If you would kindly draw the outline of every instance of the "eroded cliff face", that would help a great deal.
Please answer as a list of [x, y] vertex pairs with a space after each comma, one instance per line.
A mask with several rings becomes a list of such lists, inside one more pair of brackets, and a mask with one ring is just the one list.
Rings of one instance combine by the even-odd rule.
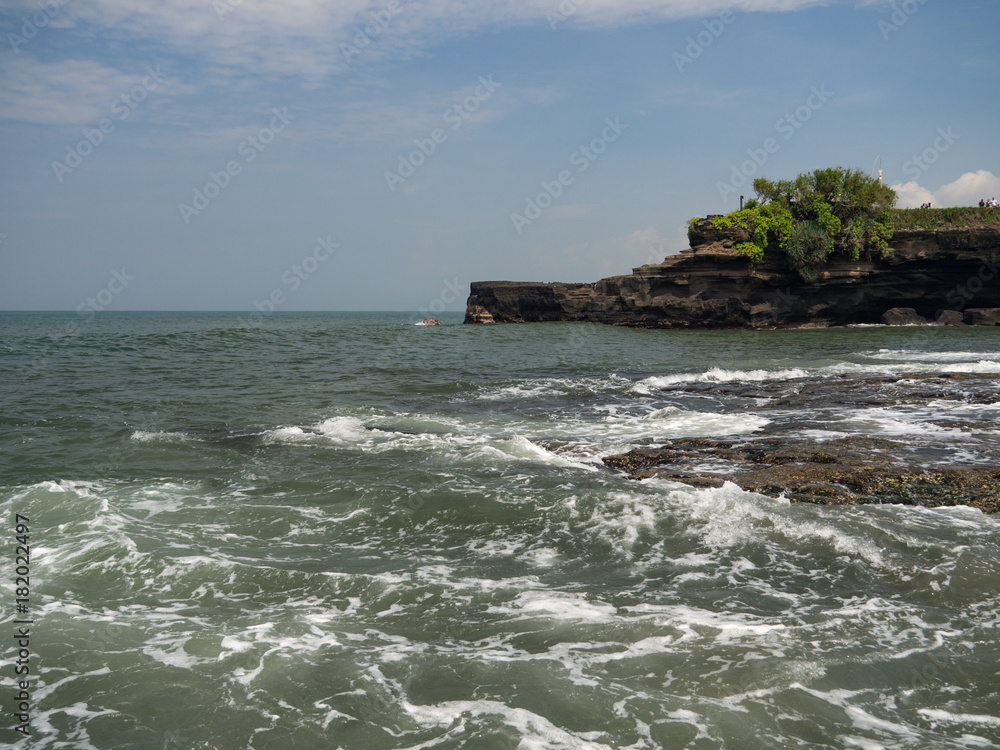
[[875, 258], [856, 261], [833, 255], [815, 283], [806, 283], [784, 262], [784, 255], [771, 247], [762, 262], [755, 263], [734, 251], [734, 245], [747, 239], [744, 229], [719, 230], [706, 218], [696, 223], [689, 234], [692, 247], [659, 263], [633, 269], [633, 274], [606, 278], [592, 284], [513, 282], [472, 282], [466, 315], [466, 323], [565, 321], [584, 321], [652, 328], [818, 327], [881, 322], [884, 314], [894, 308], [913, 308], [912, 321], [936, 321], [943, 311], [953, 311], [941, 319], [951, 324], [995, 324], [1000, 318], [993, 310], [1000, 307], [1000, 228], [896, 231], [889, 260]]

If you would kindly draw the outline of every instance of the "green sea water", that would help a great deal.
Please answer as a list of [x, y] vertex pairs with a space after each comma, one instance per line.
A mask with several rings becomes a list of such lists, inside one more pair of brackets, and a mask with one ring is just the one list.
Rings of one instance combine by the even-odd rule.
[[[1000, 374], [1000, 335], [993, 329], [870, 328], [758, 332], [643, 331], [584, 324], [463, 326], [459, 314], [443, 314], [444, 326], [419, 326], [405, 313], [278, 314], [251, 326], [237, 314], [16, 314], [0, 314], [0, 512], [4, 532], [0, 743], [36, 748], [344, 748], [602, 749], [607, 748], [984, 748], [1000, 746], [1000, 519], [969, 508], [820, 507], [744, 492], [734, 485], [702, 490], [663, 480], [631, 481], [603, 467], [601, 457], [682, 437], [756, 436], [781, 427], [817, 439], [874, 434], [939, 452], [941, 464], [976, 463], [977, 447], [999, 441], [1000, 395], [994, 385], [964, 386], [916, 400], [839, 407], [835, 398], [787, 408], [769, 393], [820, 384], [835, 394], [876, 375], [891, 383], [934, 373]], [[16, 592], [17, 516], [24, 519], [30, 550], [30, 591]], [[18, 677], [17, 620], [30, 620], [29, 674]], [[18, 718], [20, 679], [28, 681], [27, 723]]]

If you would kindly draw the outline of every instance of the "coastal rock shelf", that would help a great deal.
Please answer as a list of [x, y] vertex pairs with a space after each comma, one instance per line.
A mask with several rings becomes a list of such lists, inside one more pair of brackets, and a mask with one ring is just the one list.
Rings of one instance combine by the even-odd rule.
[[778, 249], [769, 249], [763, 261], [755, 263], [733, 249], [749, 237], [744, 229], [717, 229], [708, 218], [694, 223], [689, 232], [690, 248], [659, 263], [635, 268], [631, 274], [606, 278], [594, 283], [546, 283], [499, 281], [472, 282], [465, 323], [581, 321], [650, 328], [724, 328], [819, 327], [880, 323], [890, 310], [889, 320], [908, 324], [999, 325], [1000, 317], [1000, 228], [897, 230], [888, 259], [873, 257], [855, 261], [838, 254], [831, 257], [814, 283], [806, 283], [787, 264]]
[[[957, 419], [943, 415], [926, 424], [921, 437], [910, 436], [904, 441], [873, 435], [844, 435], [821, 421], [792, 425], [771, 424], [753, 435], [724, 439], [685, 438], [604, 458], [604, 464], [638, 480], [657, 477], [697, 487], [719, 487], [729, 480], [747, 491], [825, 505], [897, 504], [933, 507], [967, 505], [991, 514], [1000, 511], [1000, 439], [983, 421]], [[913, 375], [904, 380], [894, 377], [811, 379], [781, 384], [735, 384], [712, 387], [748, 401], [766, 398], [767, 410], [810, 409], [821, 403], [829, 410], [858, 408], [896, 410], [921, 407], [930, 403], [973, 406], [995, 404], [1000, 375], [951, 373], [940, 375]], [[699, 393], [704, 386], [691, 385], [691, 393]], [[827, 431], [828, 439], [816, 438]]]

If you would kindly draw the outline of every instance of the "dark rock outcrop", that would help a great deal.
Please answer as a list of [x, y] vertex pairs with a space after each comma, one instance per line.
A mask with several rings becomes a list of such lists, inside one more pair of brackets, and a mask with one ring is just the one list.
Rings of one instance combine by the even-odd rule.
[[[748, 239], [745, 229], [717, 229], [708, 218], [695, 223], [688, 234], [692, 247], [659, 263], [636, 268], [628, 275], [606, 278], [594, 283], [472, 282], [467, 308], [466, 323], [565, 321], [583, 321], [652, 328], [814, 327], [879, 323], [883, 314], [891, 308], [911, 308], [918, 317], [934, 321], [943, 310], [966, 311], [964, 322], [982, 325], [998, 319], [986, 308], [1000, 308], [1000, 228], [916, 230], [897, 230], [888, 259], [873, 257], [854, 261], [840, 254], [832, 256], [814, 283], [807, 283], [788, 266], [778, 248], [769, 248], [763, 261], [755, 263], [735, 251], [735, 245]], [[967, 310], [973, 304], [983, 313]]]
[[944, 310], [937, 316], [936, 325], [953, 326], [965, 326], [964, 317], [961, 312], [953, 310]]
[[[1000, 470], [995, 466], [927, 467], [919, 465], [908, 456], [906, 444], [877, 438], [856, 436], [819, 443], [796, 442], [787, 438], [749, 441], [742, 444], [710, 439], [683, 439], [661, 448], [641, 449], [603, 459], [606, 465], [624, 472], [632, 479], [659, 477], [698, 487], [718, 487], [731, 480], [745, 490], [771, 495], [782, 495], [793, 501], [829, 505], [887, 503], [936, 507], [940, 506], [969, 505], [990, 513], [1000, 511]], [[732, 473], [723, 476], [698, 473], [690, 467], [697, 463], [703, 465], [709, 461], [733, 465]]]
[[969, 309], [965, 311], [965, 322], [970, 325], [993, 326], [1000, 325], [1000, 308], [985, 309], [979, 308]]
[[886, 325], [891, 326], [920, 325], [927, 325], [927, 320], [918, 314], [915, 309], [897, 307], [886, 311], [881, 317], [881, 322]]
[[[762, 417], [776, 411], [776, 418], [754, 433], [723, 438], [680, 438], [603, 458], [605, 464], [637, 480], [657, 477], [697, 487], [718, 487], [729, 481], [746, 490], [802, 502], [830, 505], [884, 503], [930, 506], [969, 505], [990, 513], [1000, 512], [1000, 442], [987, 419], [971, 418], [939, 405], [987, 405], [995, 402], [1000, 375], [985, 373], [911, 373], [903, 382], [896, 376], [809, 377], [792, 381], [749, 382], [720, 385], [693, 383], [671, 386], [675, 393], [698, 394], [712, 393], [754, 402]], [[834, 412], [868, 409], [920, 407], [938, 403], [920, 422], [927, 428], [900, 441], [867, 434], [842, 435], [839, 425], [821, 416], [804, 423], [781, 418], [782, 411], [813, 410], [820, 405]], [[825, 432], [830, 439], [816, 439]]]

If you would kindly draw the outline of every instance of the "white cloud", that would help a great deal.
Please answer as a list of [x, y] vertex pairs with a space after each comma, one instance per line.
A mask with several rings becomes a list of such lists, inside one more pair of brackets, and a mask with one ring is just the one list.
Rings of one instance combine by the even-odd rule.
[[65, 123], [93, 123], [108, 115], [114, 99], [128, 91], [140, 81], [142, 76], [127, 75], [92, 60], [67, 60], [59, 62], [42, 62], [26, 56], [9, 61], [0, 73], [0, 117], [42, 124]]
[[898, 197], [896, 206], [899, 208], [916, 208], [928, 202], [934, 203], [934, 196], [932, 192], [921, 186], [916, 182], [911, 181], [906, 183], [891, 186], [896, 192]]
[[[117, 53], [142, 62], [146, 50], [156, 49], [156, 59], [170, 60], [176, 70], [196, 66], [201, 89], [251, 95], [263, 81], [289, 86], [318, 87], [341, 72], [367, 69], [384, 59], [403, 59], [424, 53], [446, 39], [520, 26], [548, 29], [553, 14], [563, 14], [559, 29], [612, 27], [690, 17], [708, 17], [729, 9], [738, 12], [789, 11], [827, 3], [823, 0], [335, 0], [90, 0], [61, 4], [57, 23], [13, 54], [0, 55], [0, 117], [38, 123], [90, 123], [102, 116], [111, 100], [134, 84], [127, 72], [128, 62], [104, 56]], [[36, 58], [61, 34], [99, 42], [105, 49], [94, 58], [41, 62]], [[37, 0], [0, 0], [6, 12], [14, 16], [37, 12]], [[395, 113], [405, 122], [414, 107], [405, 103]], [[360, 124], [364, 117], [356, 114], [352, 124]], [[353, 127], [349, 117], [344, 127]]]
[[10, 119], [39, 124], [96, 125], [101, 118], [124, 119], [135, 112], [159, 109], [163, 103], [176, 97], [197, 92], [197, 88], [180, 81], [159, 64], [151, 65], [135, 64], [123, 71], [88, 59], [68, 59], [56, 61], [42, 61], [21, 53], [16, 57], [0, 55], [0, 119]]
[[[554, 14], [561, 14], [557, 27], [615, 27], [644, 22], [714, 15], [728, 9], [739, 12], [786, 11], [826, 4], [824, 0], [410, 0], [175, 0], [91, 0], [85, 3], [66, 3], [60, 10], [60, 21], [104, 39], [142, 40], [166, 45], [179, 53], [205, 58], [213, 65], [259, 74], [289, 75], [313, 84], [352, 65], [366, 65], [382, 57], [418, 54], [446, 38], [526, 25], [547, 28]], [[12, 13], [37, 11], [36, 0], [16, 0], [4, 3]], [[360, 54], [345, 56], [341, 45], [354, 45]]]
[[980, 200], [1000, 195], [1000, 178], [985, 169], [966, 173], [953, 182], [942, 186], [933, 192], [913, 181], [893, 186], [899, 197], [897, 206], [901, 208], [914, 208], [928, 202], [937, 207], [973, 206], [978, 204]]
[[959, 206], [978, 205], [979, 200], [986, 199], [1000, 195], [1000, 178], [985, 170], [981, 170], [964, 174], [957, 180], [938, 189], [935, 193], [938, 203], [949, 206]]

